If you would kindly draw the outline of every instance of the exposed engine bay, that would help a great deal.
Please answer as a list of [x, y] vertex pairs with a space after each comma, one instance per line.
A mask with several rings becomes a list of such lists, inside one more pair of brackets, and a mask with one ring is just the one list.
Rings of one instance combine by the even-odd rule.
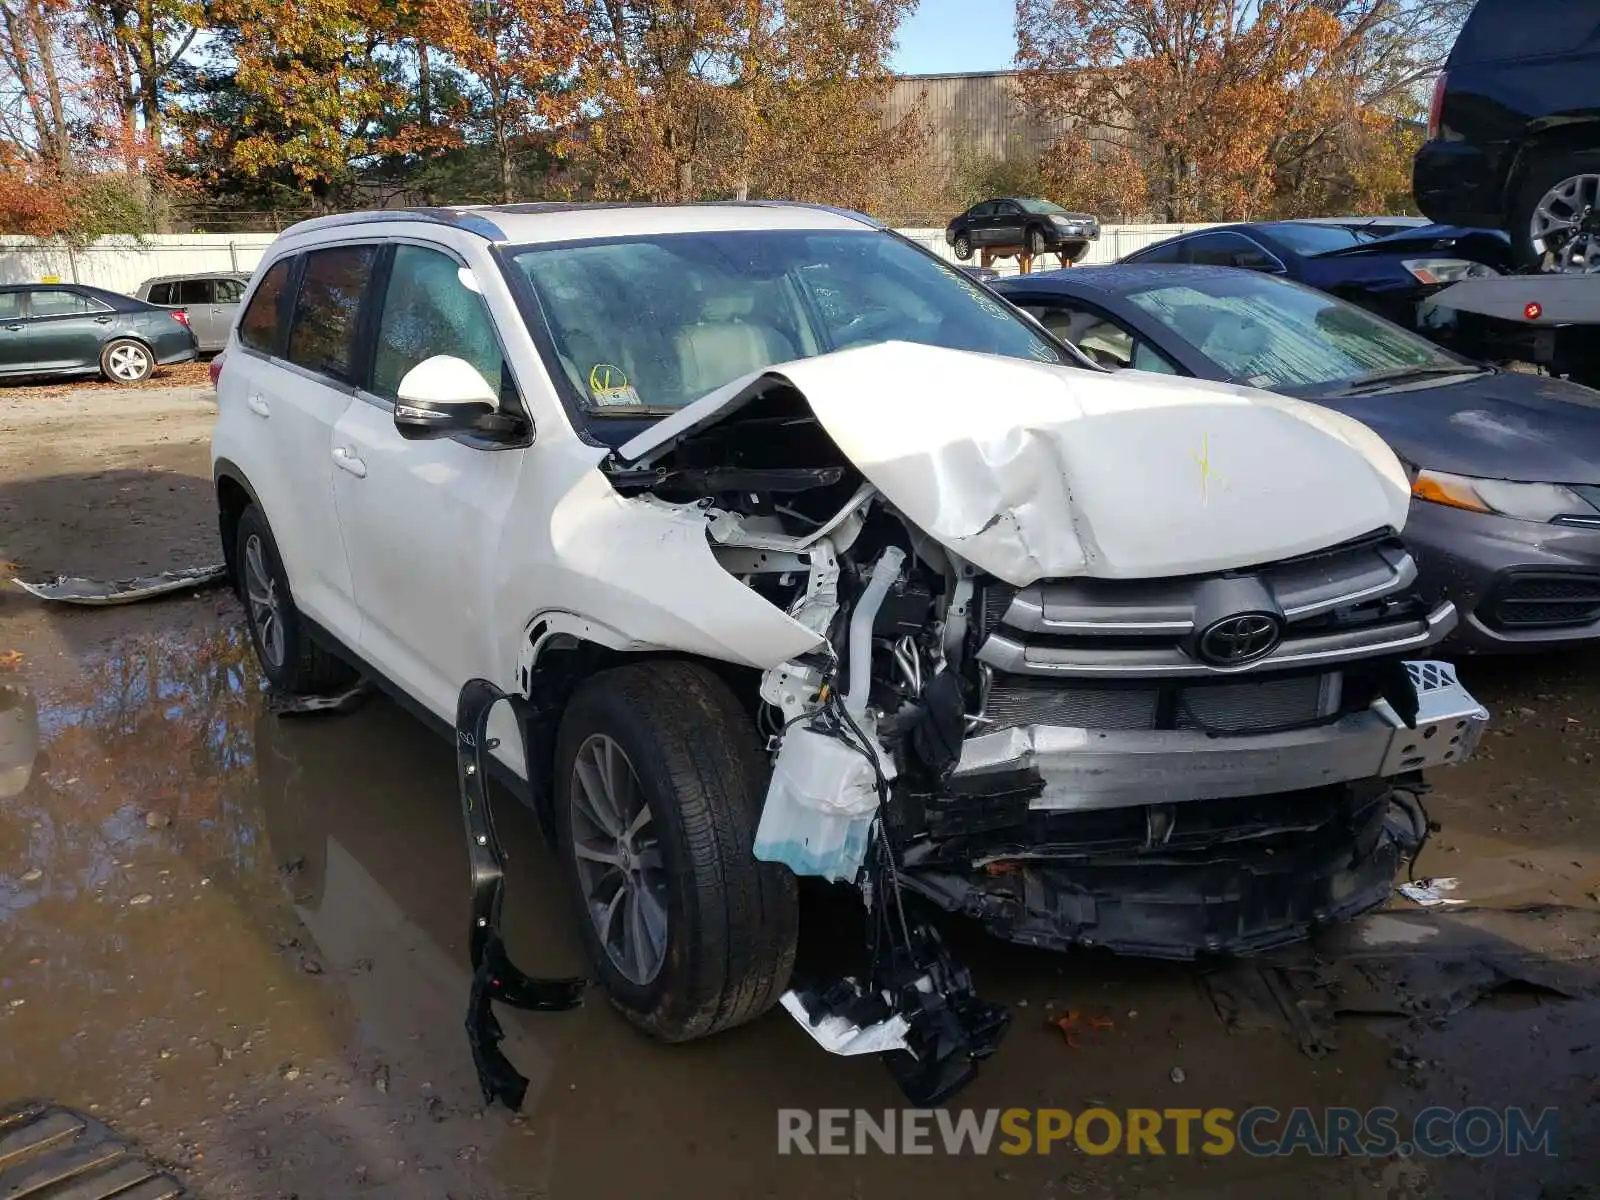
[[[1173, 958], [1264, 949], [1376, 907], [1428, 836], [1421, 770], [1467, 757], [1488, 716], [1443, 663], [1408, 659], [1447, 634], [1456, 617], [1448, 603], [1431, 611], [1415, 593], [1416, 567], [1390, 527], [1279, 561], [1165, 578], [996, 577], [922, 529], [842, 452], [799, 388], [777, 374], [750, 386], [737, 411], [607, 472], [615, 489], [640, 503], [700, 510], [718, 565], [819, 637], [816, 649], [764, 671], [756, 713], [774, 764], [754, 851], [795, 871], [858, 886], [868, 909], [868, 967], [856, 978], [797, 986], [783, 1002], [822, 1045], [841, 1054], [888, 1049], [891, 1068], [914, 1103], [935, 1103], [962, 1086], [1005, 1029], [1005, 1014], [978, 999], [929, 926], [907, 916], [910, 896], [977, 918], [999, 937], [1045, 947], [1105, 945], [1120, 952]], [[990, 524], [1011, 523], [1026, 551], [1026, 521], [1002, 510]], [[1093, 529], [1073, 529], [1079, 542], [1094, 547]]]

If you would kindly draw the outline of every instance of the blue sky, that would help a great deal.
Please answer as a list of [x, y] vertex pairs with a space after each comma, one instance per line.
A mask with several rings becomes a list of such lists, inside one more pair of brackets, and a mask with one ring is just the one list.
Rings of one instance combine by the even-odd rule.
[[917, 9], [899, 30], [897, 51], [890, 65], [896, 72], [908, 74], [1000, 70], [1011, 68], [1014, 51], [1015, 0], [921, 0]]

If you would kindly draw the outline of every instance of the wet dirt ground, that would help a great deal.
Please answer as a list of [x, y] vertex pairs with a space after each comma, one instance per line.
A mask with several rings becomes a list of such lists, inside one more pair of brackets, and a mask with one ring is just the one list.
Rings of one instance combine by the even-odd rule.
[[[449, 747], [383, 698], [344, 716], [280, 718], [265, 711], [236, 604], [222, 591], [103, 611], [50, 608], [9, 587], [0, 594], [0, 746], [25, 694], [37, 705], [40, 751], [24, 772], [0, 760], [0, 1103], [36, 1095], [94, 1113], [164, 1160], [202, 1197], [839, 1196], [1499, 1196], [1565, 1200], [1592, 1195], [1600, 1149], [1600, 791], [1600, 654], [1465, 664], [1464, 677], [1495, 716], [1476, 761], [1437, 775], [1429, 810], [1441, 824], [1417, 873], [1460, 877], [1461, 907], [1422, 909], [1404, 900], [1307, 948], [1259, 963], [1210, 968], [1035, 953], [993, 942], [954, 921], [944, 928], [986, 997], [1012, 1005], [1013, 1028], [959, 1107], [1152, 1108], [1394, 1106], [1404, 1119], [1429, 1105], [1559, 1108], [1557, 1157], [1267, 1157], [1093, 1154], [1062, 1146], [1045, 1155], [779, 1157], [777, 1110], [900, 1107], [880, 1064], [825, 1056], [781, 1012], [702, 1044], [662, 1047], [637, 1036], [596, 994], [578, 1012], [505, 1014], [508, 1054], [533, 1081], [522, 1115], [482, 1107], [461, 1024], [466, 1002], [466, 864]], [[117, 578], [216, 558], [205, 443], [213, 409], [203, 388], [42, 396], [0, 391], [0, 556], [30, 580], [68, 572]], [[572, 914], [531, 816], [505, 802], [498, 814], [512, 860], [507, 924], [514, 957], [535, 973], [581, 972]], [[818, 889], [805, 893], [803, 954], [851, 937], [851, 902]], [[1077, 1013], [1073, 1040], [1051, 1022]]]

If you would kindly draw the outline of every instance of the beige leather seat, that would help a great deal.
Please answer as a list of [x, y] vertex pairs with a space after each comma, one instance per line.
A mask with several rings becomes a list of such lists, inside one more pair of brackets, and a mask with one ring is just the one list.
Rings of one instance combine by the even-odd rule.
[[683, 394], [690, 397], [699, 397], [741, 376], [796, 357], [791, 341], [773, 326], [748, 319], [754, 307], [754, 295], [747, 291], [728, 291], [706, 299], [699, 322], [679, 329], [675, 338]]

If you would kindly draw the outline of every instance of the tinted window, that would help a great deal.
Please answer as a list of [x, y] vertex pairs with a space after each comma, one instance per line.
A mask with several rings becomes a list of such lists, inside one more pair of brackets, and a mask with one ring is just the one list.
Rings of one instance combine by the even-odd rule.
[[1127, 294], [1129, 299], [1222, 370], [1231, 380], [1269, 389], [1308, 392], [1353, 381], [1373, 373], [1408, 368], [1459, 368], [1466, 372], [1477, 370], [1414, 335], [1331, 296], [1269, 277], [1243, 272], [1207, 277], [1201, 288], [1182, 284], [1158, 286]]
[[209, 304], [213, 302], [214, 292], [213, 282], [209, 279], [180, 281], [177, 285], [177, 305], [194, 305]]
[[396, 250], [382, 313], [373, 367], [373, 392], [394, 399], [404, 375], [422, 360], [437, 355], [449, 355], [469, 361], [492, 386], [499, 386], [502, 376], [502, 357], [490, 314], [481, 296], [463, 284], [459, 264], [444, 253], [402, 244]]
[[1188, 251], [1186, 261], [1193, 264], [1232, 266], [1237, 255], [1258, 249], [1250, 241], [1236, 234], [1208, 234], [1191, 239], [1187, 244]]
[[17, 319], [21, 315], [22, 299], [22, 292], [0, 292], [0, 321]]
[[1185, 261], [1184, 255], [1186, 243], [1174, 240], [1155, 245], [1128, 256], [1126, 261], [1152, 264], [1161, 263], [1179, 263]]
[[283, 311], [286, 307], [285, 295], [293, 260], [286, 258], [272, 265], [261, 280], [239, 322], [238, 328], [239, 338], [242, 345], [266, 354], [275, 355], [281, 352]]
[[969, 215], [976, 218], [990, 217], [996, 213], [997, 205], [993, 202], [983, 202], [973, 207], [970, 211]]
[[216, 292], [216, 302], [224, 304], [236, 304], [241, 300], [244, 288], [244, 283], [238, 279], [228, 278], [219, 278], [214, 281]]
[[308, 252], [295, 304], [286, 357], [292, 363], [343, 381], [350, 381], [357, 358], [356, 342], [361, 305], [377, 255], [376, 245], [331, 248]]
[[1380, 235], [1369, 231], [1330, 226], [1295, 223], [1285, 223], [1270, 226], [1271, 235], [1297, 253], [1311, 255], [1344, 248], [1373, 241]]
[[1016, 204], [1011, 202], [1000, 202], [996, 207], [998, 215], [1007, 216], [1019, 215], [1021, 211], [1020, 207]]
[[31, 299], [31, 315], [37, 318], [88, 313], [100, 309], [97, 305], [83, 296], [69, 291], [42, 290], [33, 293]]
[[1450, 57], [1451, 65], [1515, 59], [1534, 56], [1573, 53], [1600, 41], [1600, 11], [1592, 0], [1543, 0], [1535, 6], [1524, 0], [1480, 0], [1469, 17]]
[[1039, 199], [1024, 199], [1017, 202], [1026, 212], [1037, 214], [1064, 213], [1068, 211], [1058, 205], [1051, 202]]
[[662, 235], [598, 243], [530, 247], [514, 252], [513, 261], [534, 287], [563, 371], [582, 395], [598, 406], [679, 407], [741, 376], [792, 359], [895, 340], [1058, 363], [1070, 362], [1026, 321], [971, 279], [945, 266], [896, 237], [883, 233], [766, 230]]
[[174, 303], [173, 296], [176, 284], [168, 283], [159, 283], [151, 286], [148, 295], [148, 302], [159, 305], [169, 305]]

